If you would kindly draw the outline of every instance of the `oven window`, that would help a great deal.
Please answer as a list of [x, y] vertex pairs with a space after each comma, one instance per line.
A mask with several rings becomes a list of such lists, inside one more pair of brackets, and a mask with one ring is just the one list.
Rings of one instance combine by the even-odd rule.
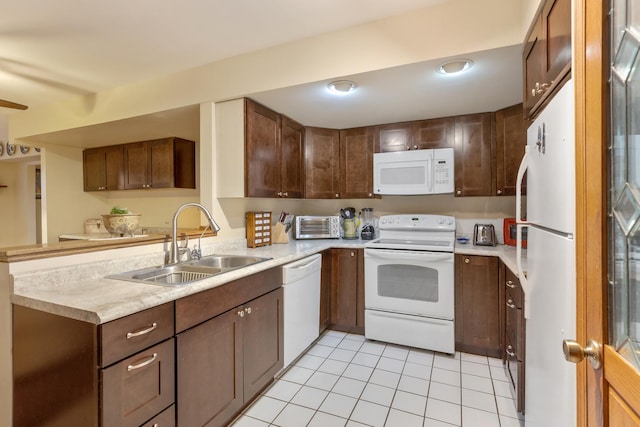
[[377, 274], [378, 273], [377, 284], [378, 296], [385, 297], [415, 300], [437, 303], [439, 299], [438, 284], [438, 270], [431, 268], [412, 265], [392, 264], [386, 264], [378, 266]]

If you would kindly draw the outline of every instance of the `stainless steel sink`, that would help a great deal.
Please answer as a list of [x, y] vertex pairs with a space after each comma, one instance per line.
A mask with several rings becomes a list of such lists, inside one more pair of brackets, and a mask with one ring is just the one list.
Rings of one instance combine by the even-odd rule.
[[211, 267], [225, 269], [227, 270], [239, 268], [251, 265], [271, 259], [272, 258], [266, 258], [250, 256], [234, 255], [210, 255], [199, 260], [195, 260], [185, 263], [189, 265]]
[[201, 259], [167, 266], [146, 268], [107, 276], [107, 278], [169, 286], [176, 286], [183, 285], [261, 262], [271, 259], [272, 258], [265, 258], [246, 256], [224, 255], [211, 255]]

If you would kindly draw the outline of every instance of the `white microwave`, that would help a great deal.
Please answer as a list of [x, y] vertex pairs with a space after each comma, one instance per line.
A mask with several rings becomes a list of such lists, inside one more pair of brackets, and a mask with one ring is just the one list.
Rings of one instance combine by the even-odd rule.
[[384, 195], [420, 195], [450, 193], [454, 193], [454, 153], [453, 148], [442, 148], [379, 153], [374, 153], [373, 158], [374, 180], [374, 193]]

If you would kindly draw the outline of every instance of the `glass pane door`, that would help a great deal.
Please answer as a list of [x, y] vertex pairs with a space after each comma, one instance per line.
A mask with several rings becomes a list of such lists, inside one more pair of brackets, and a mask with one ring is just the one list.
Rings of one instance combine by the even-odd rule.
[[609, 290], [609, 342], [627, 360], [640, 370], [640, 182], [640, 3], [636, 0], [612, 0], [611, 31], [611, 56], [610, 83], [609, 187], [608, 198], [609, 222], [608, 274]]

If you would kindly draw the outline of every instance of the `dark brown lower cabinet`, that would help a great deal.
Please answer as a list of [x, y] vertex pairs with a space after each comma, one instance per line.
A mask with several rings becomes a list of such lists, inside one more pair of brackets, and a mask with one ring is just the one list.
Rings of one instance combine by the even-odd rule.
[[504, 283], [505, 295], [505, 319], [506, 319], [504, 331], [505, 347], [503, 358], [508, 377], [511, 383], [511, 388], [518, 412], [524, 413], [525, 405], [525, 340], [524, 296], [522, 288], [518, 279], [506, 266], [502, 266], [505, 271], [505, 279]]
[[501, 343], [502, 339], [503, 323], [500, 313], [504, 299], [499, 279], [499, 259], [496, 257], [455, 254], [455, 350], [498, 358], [502, 357]]
[[140, 426], [153, 419], [171, 419], [171, 423], [162, 425], [173, 426], [171, 412], [175, 399], [175, 359], [173, 303], [168, 303], [108, 323], [97, 325], [20, 306], [13, 305], [13, 373], [14, 377], [13, 416], [14, 426], [89, 426], [113, 427]]
[[283, 367], [283, 305], [283, 290], [279, 288], [271, 292], [228, 311], [177, 335], [177, 418], [179, 426], [225, 426], [238, 412], [247, 403], [272, 381], [275, 375]]
[[50, 426], [117, 427], [225, 426], [270, 383], [283, 366], [283, 297], [281, 268], [272, 268], [186, 297], [103, 324], [97, 325], [20, 306], [13, 305], [13, 409], [14, 427]]
[[363, 334], [364, 328], [364, 249], [344, 249], [332, 248], [331, 253], [331, 265], [330, 320], [331, 328], [342, 331]]

